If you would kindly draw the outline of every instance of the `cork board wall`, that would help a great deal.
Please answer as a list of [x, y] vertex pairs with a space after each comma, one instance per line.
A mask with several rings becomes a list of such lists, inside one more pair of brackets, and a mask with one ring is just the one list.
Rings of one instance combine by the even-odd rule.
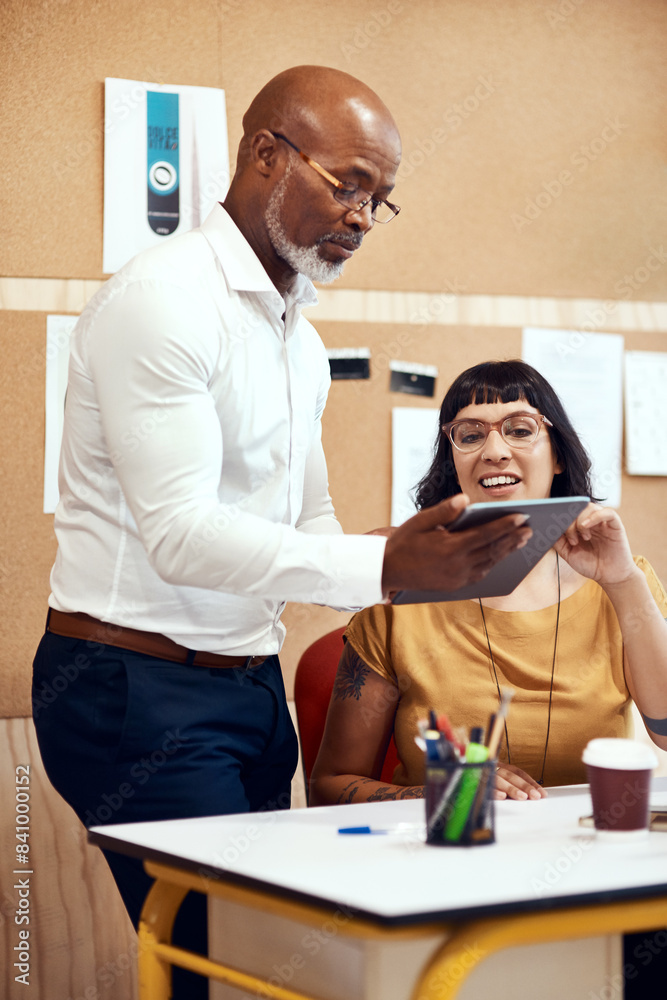
[[[561, 2], [557, 0], [297, 0], [173, 0], [169, 3], [95, 0], [3, 0], [3, 137], [11, 156], [4, 155], [4, 235], [0, 257], [0, 275], [95, 278], [101, 276], [104, 123], [103, 84], [105, 76], [225, 88], [232, 152], [240, 139], [240, 119], [251, 98], [272, 74], [297, 63], [324, 63], [360, 76], [378, 91], [393, 112], [403, 135], [404, 159], [394, 196], [404, 211], [398, 223], [373, 235], [373, 251], [352, 262], [340, 287], [451, 290], [466, 293], [618, 297], [620, 282], [643, 264], [651, 245], [664, 240], [667, 76], [667, 6], [660, 0]], [[667, 267], [642, 284], [640, 299], [665, 299]]]
[[49, 575], [56, 549], [52, 516], [43, 514], [44, 420], [44, 383], [46, 344], [46, 321], [43, 314], [0, 311], [0, 342], [2, 346], [2, 363], [0, 367], [0, 453], [2, 457], [2, 481], [3, 511], [1, 534], [0, 581], [0, 717], [30, 714], [30, 683], [32, 658], [44, 627], [49, 589]]
[[[102, 279], [104, 80], [105, 76], [224, 88], [232, 156], [240, 137], [240, 118], [252, 97], [271, 75], [295, 63], [324, 63], [360, 76], [380, 93], [395, 115], [404, 140], [404, 159], [394, 195], [403, 212], [392, 226], [378, 227], [335, 288], [445, 293], [666, 301], [667, 266], [649, 269], [645, 262], [664, 237], [667, 79], [667, 6], [661, 0], [558, 2], [538, 0], [296, 0], [171, 0], [170, 5], [99, 0], [4, 0], [0, 15], [4, 40], [2, 67], [3, 202], [0, 276], [14, 278]], [[0, 311], [4, 523], [0, 572], [0, 716], [28, 714], [30, 661], [41, 632], [55, 547], [50, 516], [42, 515], [43, 425], [45, 315], [32, 311], [29, 282], [21, 312]], [[390, 407], [397, 403], [383, 374], [365, 385], [336, 383], [324, 423], [332, 492], [345, 530], [364, 530], [387, 522], [389, 514]], [[519, 329], [432, 326], [414, 349], [397, 350], [395, 356], [439, 365], [436, 399], [456, 371], [485, 357], [519, 354]], [[625, 479], [622, 510], [636, 551], [645, 552], [666, 580], [664, 480]], [[289, 607], [286, 616], [291, 631], [284, 657], [289, 687], [298, 652], [316, 635], [343, 622], [332, 610]], [[327, 346], [367, 345], [378, 352], [401, 331], [362, 323], [318, 323]], [[637, 331], [626, 336], [627, 348], [663, 350], [662, 337]], [[397, 405], [434, 405], [403, 396]]]

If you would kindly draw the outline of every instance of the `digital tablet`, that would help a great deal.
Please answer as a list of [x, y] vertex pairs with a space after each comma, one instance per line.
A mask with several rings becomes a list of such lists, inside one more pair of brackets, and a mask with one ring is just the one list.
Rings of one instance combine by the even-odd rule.
[[453, 601], [486, 597], [504, 596], [511, 593], [589, 503], [589, 497], [573, 497], [538, 499], [534, 500], [485, 502], [470, 505], [446, 529], [451, 532], [464, 530], [510, 514], [521, 513], [528, 515], [527, 525], [532, 529], [532, 536], [524, 547], [511, 553], [495, 565], [482, 580], [451, 591], [431, 591], [401, 590], [393, 597], [392, 604], [402, 604]]

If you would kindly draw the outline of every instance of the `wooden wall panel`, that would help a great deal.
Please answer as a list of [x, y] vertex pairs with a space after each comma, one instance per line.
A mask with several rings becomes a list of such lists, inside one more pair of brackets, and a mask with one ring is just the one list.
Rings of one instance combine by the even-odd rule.
[[[50, 786], [41, 762], [31, 719], [1, 719], [0, 724], [0, 788], [3, 806], [0, 840], [3, 862], [0, 909], [0, 995], [6, 1000], [137, 1000], [136, 958], [137, 938], [100, 849], [87, 844], [85, 830], [71, 809]], [[17, 842], [15, 834], [16, 767], [29, 765], [29, 773], [29, 821], [28, 828], [29, 865], [14, 864]], [[17, 958], [14, 948], [24, 943], [18, 931], [29, 930], [29, 959], [28, 982], [15, 982], [15, 976], [24, 972], [13, 967]], [[19, 903], [18, 879], [28, 880], [27, 908]], [[29, 922], [15, 923], [17, 907]], [[33, 874], [12, 874], [13, 868]]]

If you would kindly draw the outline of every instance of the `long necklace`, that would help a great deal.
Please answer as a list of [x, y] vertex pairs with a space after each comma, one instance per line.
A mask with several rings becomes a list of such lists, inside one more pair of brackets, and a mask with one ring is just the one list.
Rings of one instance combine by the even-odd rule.
[[[561, 597], [561, 586], [559, 558], [556, 553], [556, 561], [558, 592], [557, 612], [549, 694], [547, 726], [541, 773], [538, 783], [543, 785], [550, 729], [554, 679], [558, 637]], [[496, 667], [493, 655], [482, 602], [478, 599], [481, 612], [483, 625], [499, 700], [501, 700], [501, 694]], [[506, 719], [504, 726], [508, 763], [511, 763], [510, 747]]]

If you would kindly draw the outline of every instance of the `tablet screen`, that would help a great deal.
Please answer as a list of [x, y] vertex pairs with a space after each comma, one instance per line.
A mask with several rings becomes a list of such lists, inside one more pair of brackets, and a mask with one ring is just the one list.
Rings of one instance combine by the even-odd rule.
[[459, 531], [509, 514], [522, 513], [528, 515], [528, 523], [533, 533], [526, 546], [511, 553], [495, 565], [484, 579], [452, 591], [428, 591], [408, 590], [398, 591], [391, 603], [402, 604], [450, 601], [501, 596], [511, 593], [589, 503], [590, 499], [586, 497], [564, 497], [534, 500], [485, 502], [468, 506], [457, 519], [448, 526], [448, 531]]

